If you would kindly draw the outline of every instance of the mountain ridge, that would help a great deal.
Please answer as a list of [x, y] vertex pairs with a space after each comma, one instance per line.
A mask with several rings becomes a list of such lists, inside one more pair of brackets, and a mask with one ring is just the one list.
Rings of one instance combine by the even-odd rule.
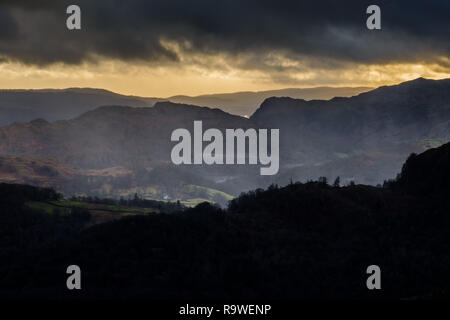
[[37, 118], [42, 118], [48, 121], [67, 120], [103, 105], [126, 105], [136, 107], [153, 107], [157, 102], [170, 101], [176, 103], [199, 105], [205, 105], [221, 109], [227, 112], [243, 116], [252, 114], [263, 100], [270, 95], [283, 93], [295, 96], [301, 95], [306, 98], [322, 97], [329, 98], [339, 95], [353, 95], [370, 88], [362, 87], [348, 88], [318, 87], [320, 88], [291, 89], [255, 92], [243, 92], [194, 96], [176, 96], [164, 98], [150, 97], [142, 97], [131, 95], [124, 95], [103, 89], [89, 88], [43, 89], [0, 89], [0, 125], [7, 125], [16, 122], [27, 122]]
[[[259, 109], [249, 118], [231, 114], [220, 109], [167, 102], [157, 102], [153, 108], [125, 106], [102, 106], [69, 120], [49, 121], [42, 119], [0, 127], [0, 155], [17, 155], [37, 158], [48, 157], [78, 169], [87, 170], [106, 170], [110, 168], [121, 167], [132, 172], [138, 179], [137, 185], [144, 187], [149, 184], [157, 183], [164, 186], [165, 193], [172, 197], [170, 189], [181, 184], [190, 185], [200, 181], [202, 187], [212, 188], [234, 195], [244, 191], [276, 183], [283, 186], [291, 180], [305, 181], [325, 176], [332, 180], [339, 175], [344, 183], [355, 182], [375, 185], [380, 184], [400, 171], [400, 165], [412, 152], [421, 152], [432, 146], [438, 146], [450, 140], [450, 81], [421, 79], [401, 85], [382, 88], [350, 98], [340, 98], [308, 101], [289, 98], [267, 98]], [[273, 177], [260, 177], [255, 166], [172, 166], [170, 155], [174, 143], [169, 140], [174, 129], [185, 128], [192, 131], [194, 120], [202, 120], [204, 129], [215, 128], [222, 130], [230, 128], [280, 129], [280, 170], [278, 175]], [[110, 186], [104, 185], [103, 190], [112, 190]], [[168, 174], [176, 168], [177, 175]]]

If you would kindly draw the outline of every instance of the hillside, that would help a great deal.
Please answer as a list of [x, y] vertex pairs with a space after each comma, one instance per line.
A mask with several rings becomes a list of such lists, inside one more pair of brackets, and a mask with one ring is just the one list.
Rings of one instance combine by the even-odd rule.
[[[319, 135], [340, 143], [334, 149], [342, 148], [342, 140], [346, 140], [350, 144], [365, 148], [389, 148], [392, 144], [413, 143], [425, 137], [431, 139], [446, 138], [450, 137], [449, 129], [450, 121], [450, 79], [440, 80], [428, 80], [421, 78], [393, 86], [383, 87], [349, 98], [334, 98], [328, 101], [307, 101], [288, 98], [271, 98], [266, 100], [250, 119], [263, 126], [282, 128], [288, 135], [299, 134], [312, 136]], [[304, 138], [298, 143], [303, 143]]]
[[106, 90], [96, 89], [71, 88], [62, 90], [49, 89], [39, 90], [0, 90], [0, 126], [8, 125], [17, 122], [28, 122], [37, 119], [44, 119], [49, 122], [74, 118], [88, 111], [103, 105], [128, 105], [138, 107], [145, 107], [152, 106], [154, 102], [149, 99], [145, 99], [138, 97], [120, 95]]
[[419, 195], [427, 194], [427, 195], [439, 193], [446, 194], [450, 193], [450, 144], [447, 144], [441, 147], [431, 149], [419, 155], [413, 154], [409, 157], [403, 167], [398, 179], [394, 184], [394, 187], [407, 190], [409, 192]]
[[170, 101], [176, 103], [208, 106], [221, 109], [229, 113], [250, 116], [266, 98], [274, 96], [289, 96], [294, 98], [311, 99], [328, 99], [338, 96], [352, 96], [370, 89], [365, 87], [347, 88], [317, 87], [319, 88], [293, 89], [287, 89], [257, 92], [242, 92], [222, 94], [202, 95], [193, 97], [187, 96], [177, 96], [162, 98], [153, 98], [121, 95], [110, 91], [99, 89], [82, 88], [29, 90], [0, 90], [0, 126], [8, 125], [17, 122], [27, 122], [37, 119], [43, 119], [50, 122], [61, 120], [66, 120], [77, 117], [86, 112], [105, 105], [119, 105], [137, 107], [152, 107], [158, 102]]
[[20, 123], [0, 128], [0, 154], [17, 154], [41, 157], [50, 157], [62, 162], [84, 169], [101, 169], [114, 166], [128, 166], [152, 167], [160, 162], [169, 163], [171, 146], [170, 138], [172, 131], [178, 128], [192, 128], [194, 120], [202, 120], [205, 129], [212, 127], [221, 129], [230, 128], [247, 128], [251, 126], [251, 122], [244, 118], [228, 114], [218, 109], [175, 104], [167, 102], [161, 102], [156, 104], [154, 108], [137, 108], [117, 106], [105, 106], [86, 113], [72, 120], [59, 121], [51, 123], [41, 119], [35, 120], [28, 123]]
[[[26, 201], [55, 201], [57, 197], [51, 190], [33, 189], [29, 187], [0, 185], [0, 191], [8, 197], [0, 199], [0, 228], [9, 241], [0, 241], [0, 275], [0, 297], [52, 299], [141, 299], [231, 299], [235, 300], [290, 299], [395, 299], [422, 300], [448, 296], [450, 285], [448, 262], [450, 258], [450, 206], [448, 189], [418, 196], [409, 191], [409, 181], [397, 186], [396, 182], [383, 188], [360, 185], [333, 187], [322, 182], [294, 183], [282, 188], [275, 186], [246, 193], [232, 201], [226, 211], [205, 203], [175, 214], [137, 214], [89, 227], [87, 215], [52, 213], [17, 205]], [[428, 163], [448, 163], [450, 143], [442, 147], [417, 156], [416, 166], [405, 165], [402, 177], [412, 176], [419, 170], [433, 176], [444, 167], [430, 167]], [[83, 270], [83, 290], [76, 292], [61, 289], [61, 274], [74, 260]], [[370, 291], [366, 288], [366, 267], [373, 264], [380, 266], [382, 274], [382, 290]]]
[[[401, 165], [412, 152], [417, 153], [450, 141], [450, 80], [435, 80], [418, 79], [394, 86], [384, 87], [349, 98], [335, 98], [328, 101], [322, 100], [307, 101], [289, 98], [268, 98], [250, 119], [230, 114], [218, 109], [166, 102], [157, 102], [153, 108], [121, 106], [103, 106], [87, 112], [73, 119], [51, 122], [41, 119], [25, 123], [17, 123], [0, 128], [0, 156], [23, 156], [39, 160], [45, 158], [71, 168], [77, 172], [72, 174], [72, 183], [61, 185], [60, 181], [41, 176], [33, 181], [34, 185], [51, 185], [64, 192], [77, 192], [105, 197], [127, 197], [136, 193], [149, 198], [192, 201], [220, 199], [221, 204], [226, 205], [227, 201], [241, 192], [276, 183], [282, 186], [293, 181], [315, 180], [323, 175], [332, 181], [339, 175], [343, 184], [353, 182], [376, 185], [394, 176], [401, 170]], [[227, 128], [280, 128], [280, 170], [277, 176], [260, 177], [257, 166], [175, 166], [171, 164], [170, 155], [173, 144], [170, 140], [171, 132], [178, 128], [192, 129], [194, 120], [202, 120], [204, 129], [215, 128], [223, 130]], [[31, 182], [6, 170], [0, 172], [0, 181]]]
[[25, 184], [42, 187], [50, 187], [68, 196], [75, 195], [79, 196], [118, 199], [122, 198], [129, 199], [137, 195], [148, 200], [163, 200], [169, 202], [180, 200], [181, 204], [188, 206], [193, 206], [204, 201], [210, 201], [226, 206], [232, 196], [213, 187], [221, 188], [212, 182], [174, 167], [168, 166], [161, 166], [148, 171], [141, 169], [136, 172], [122, 167], [111, 167], [103, 169], [92, 169], [88, 170], [78, 169], [51, 159], [39, 158], [33, 158], [25, 156], [1, 156], [0, 161], [0, 183]]
[[[20, 123], [0, 128], [0, 154], [14, 156], [17, 161], [0, 172], [0, 181], [9, 182], [22, 182], [45, 186], [50, 185], [67, 194], [80, 193], [105, 197], [126, 197], [138, 193], [149, 198], [164, 199], [201, 199], [212, 200], [225, 204], [231, 197], [215, 189], [229, 193], [233, 188], [221, 188], [215, 181], [223, 176], [234, 175], [238, 168], [206, 168], [207, 175], [199, 168], [178, 168], [171, 164], [170, 153], [172, 145], [170, 138], [172, 131], [178, 128], [191, 128], [194, 120], [202, 120], [205, 129], [211, 127], [222, 129], [229, 128], [247, 128], [251, 126], [250, 121], [244, 118], [227, 114], [221, 110], [161, 102], [153, 108], [112, 107], [102, 107], [71, 120], [50, 123], [44, 120], [35, 120], [28, 123]], [[42, 159], [52, 159], [54, 172], [51, 177], [36, 174], [32, 162]], [[21, 164], [17, 156], [31, 159]], [[70, 167], [70, 177], [65, 172], [61, 166]], [[21, 171], [16, 169], [28, 166]]]
[[192, 97], [188, 96], [173, 96], [166, 99], [172, 102], [207, 106], [219, 108], [229, 113], [249, 117], [256, 111], [264, 100], [271, 97], [290, 97], [296, 99], [313, 100], [317, 99], [324, 100], [328, 100], [337, 97], [350, 97], [372, 89], [368, 87], [317, 87], [315, 88], [295, 88], [254, 92], [241, 92], [222, 94], [201, 95]]
[[[271, 98], [266, 100], [250, 119], [261, 127], [280, 128], [280, 145], [282, 149], [283, 163], [292, 168], [288, 174], [295, 179], [304, 179], [303, 171], [308, 171], [308, 167], [327, 165], [331, 174], [330, 178], [340, 174], [344, 157], [346, 164], [352, 163], [354, 170], [347, 170], [346, 177], [355, 179], [364, 183], [376, 184], [400, 171], [398, 158], [406, 159], [411, 152], [421, 152], [432, 146], [437, 146], [450, 140], [450, 79], [442, 80], [427, 80], [421, 78], [393, 86], [383, 87], [349, 98], [334, 98], [328, 101], [307, 101], [288, 98]], [[386, 163], [380, 168], [367, 169], [378, 172], [366, 178], [361, 171], [361, 156], [378, 155], [374, 164]], [[390, 162], [389, 158], [398, 160]]]

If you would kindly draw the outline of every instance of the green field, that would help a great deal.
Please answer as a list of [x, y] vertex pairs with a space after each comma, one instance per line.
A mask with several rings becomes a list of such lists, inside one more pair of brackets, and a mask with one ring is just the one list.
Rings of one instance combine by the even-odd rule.
[[188, 207], [194, 207], [199, 204], [205, 202], [211, 202], [211, 201], [206, 199], [200, 198], [191, 198], [193, 199], [189, 199], [180, 201], [181, 204]]
[[27, 207], [44, 212], [48, 214], [71, 214], [74, 209], [78, 208], [87, 210], [92, 215], [91, 224], [101, 223], [131, 215], [142, 215], [146, 214], [159, 213], [158, 209], [150, 208], [130, 207], [111, 205], [82, 202], [63, 200], [58, 201], [41, 202], [35, 201], [25, 202]]
[[194, 185], [186, 185], [182, 190], [188, 194], [194, 194], [198, 193], [202, 194], [202, 193], [209, 199], [214, 200], [214, 198], [218, 196], [222, 197], [228, 201], [233, 199], [234, 197], [224, 192], [214, 189], [206, 187]]
[[193, 207], [202, 202], [220, 203], [224, 204], [234, 198], [233, 196], [222, 191], [206, 187], [195, 185], [185, 185], [180, 187], [176, 190], [174, 195], [168, 199], [164, 199], [164, 193], [155, 185], [151, 186], [131, 188], [132, 189], [122, 189], [116, 194], [111, 195], [117, 198], [117, 197], [130, 198], [137, 194], [143, 199], [160, 201], [173, 202], [180, 201], [181, 204], [189, 207]]
[[26, 205], [27, 207], [38, 210], [43, 211], [49, 214], [52, 214], [58, 212], [62, 214], [70, 214], [72, 210], [71, 208], [66, 208], [58, 207], [46, 202], [40, 202], [34, 201], [32, 202], [27, 202]]
[[334, 154], [337, 158], [342, 159], [347, 159], [350, 155], [346, 153], [336, 153]]

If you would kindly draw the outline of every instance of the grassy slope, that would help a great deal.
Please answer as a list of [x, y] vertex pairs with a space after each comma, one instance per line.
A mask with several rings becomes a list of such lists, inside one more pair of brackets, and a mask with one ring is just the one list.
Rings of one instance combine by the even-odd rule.
[[102, 223], [120, 218], [125, 216], [134, 215], [141, 215], [153, 213], [159, 213], [158, 209], [150, 208], [131, 207], [100, 204], [89, 203], [63, 200], [58, 201], [51, 201], [47, 202], [35, 201], [30, 201], [26, 203], [26, 206], [30, 208], [42, 211], [49, 214], [59, 213], [60, 214], [70, 214], [74, 208], [86, 209], [92, 215], [91, 224], [95, 224]]

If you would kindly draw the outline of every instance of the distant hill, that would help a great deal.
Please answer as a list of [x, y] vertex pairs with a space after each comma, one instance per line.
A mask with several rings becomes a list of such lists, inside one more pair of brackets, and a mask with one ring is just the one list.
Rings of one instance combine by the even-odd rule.
[[289, 97], [297, 99], [312, 100], [318, 99], [323, 100], [328, 100], [335, 97], [350, 97], [373, 89], [368, 87], [317, 87], [313, 88], [294, 88], [254, 92], [241, 92], [222, 94], [201, 95], [193, 97], [187, 96], [174, 96], [166, 99], [172, 102], [199, 105], [219, 108], [229, 113], [249, 117], [256, 111], [264, 100], [270, 97]]
[[[405, 159], [411, 152], [420, 152], [430, 147], [440, 145], [450, 140], [450, 79], [440, 80], [429, 80], [421, 78], [396, 85], [383, 87], [349, 98], [334, 98], [328, 101], [316, 100], [310, 101], [288, 98], [268, 98], [250, 119], [261, 127], [280, 128], [283, 163], [292, 169], [286, 174], [294, 179], [314, 178], [307, 173], [319, 174], [320, 166], [326, 166], [328, 175], [336, 176], [346, 172], [346, 176], [365, 183], [374, 184], [399, 172], [401, 162], [398, 157]], [[372, 161], [378, 168], [367, 166]]]
[[62, 162], [84, 169], [101, 169], [113, 166], [131, 166], [151, 167], [160, 162], [170, 162], [171, 143], [170, 139], [172, 131], [178, 128], [192, 128], [194, 120], [202, 120], [205, 130], [210, 127], [222, 129], [229, 128], [247, 128], [252, 126], [251, 121], [245, 118], [229, 114], [217, 109], [178, 104], [167, 102], [159, 102], [152, 108], [139, 108], [119, 106], [104, 106], [88, 112], [74, 119], [51, 122], [41, 119], [37, 119], [27, 123], [18, 123], [0, 128], [0, 154], [19, 154], [42, 157], [50, 157]]
[[421, 78], [393, 86], [383, 87], [349, 98], [334, 98], [328, 101], [319, 100], [307, 101], [299, 99], [285, 98], [270, 98], [266, 100], [250, 119], [267, 127], [277, 127], [290, 134], [317, 133], [328, 139], [345, 139], [347, 144], [359, 143], [371, 147], [393, 142], [411, 142], [426, 137], [431, 138], [450, 137], [450, 79], [440, 80], [428, 80]]
[[109, 91], [98, 89], [90, 89], [72, 88], [61, 90], [50, 89], [38, 90], [0, 90], [0, 125], [7, 125], [16, 122], [26, 122], [40, 118], [49, 121], [63, 120], [72, 118], [103, 105], [127, 105], [139, 107], [153, 106], [152, 101], [137, 97], [120, 95]]
[[152, 107], [156, 102], [169, 101], [184, 104], [191, 104], [219, 108], [230, 113], [243, 116], [250, 116], [266, 98], [274, 96], [287, 96], [295, 98], [312, 99], [329, 99], [336, 96], [351, 96], [370, 89], [365, 87], [351, 88], [343, 88], [317, 87], [319, 88], [295, 89], [290, 89], [256, 92], [243, 92], [223, 94], [202, 95], [194, 97], [184, 96], [176, 96], [165, 98], [153, 98], [121, 95], [106, 90], [85, 88], [72, 88], [59, 90], [55, 89], [31, 90], [0, 90], [0, 126], [6, 125], [16, 122], [27, 122], [39, 118], [48, 121], [65, 120], [73, 118], [100, 106], [109, 105], [120, 105], [136, 107]]
[[[401, 165], [410, 154], [441, 145], [450, 140], [450, 79], [437, 81], [418, 79], [393, 86], [383, 87], [353, 97], [309, 101], [298, 99], [273, 97], [265, 100], [259, 109], [249, 118], [230, 114], [219, 109], [167, 102], [157, 102], [154, 107], [104, 106], [87, 112], [73, 119], [49, 122], [40, 118], [26, 123], [17, 123], [0, 128], [0, 156], [23, 156], [35, 159], [49, 158], [76, 171], [76, 189], [105, 197], [127, 196], [136, 192], [146, 197], [170, 199], [183, 198], [207, 199], [218, 198], [223, 205], [230, 195], [238, 196], [240, 192], [276, 183], [283, 186], [292, 181], [314, 180], [322, 176], [332, 180], [339, 176], [343, 184], [353, 182], [376, 185], [396, 175], [401, 169]], [[259, 176], [259, 166], [174, 166], [169, 157], [174, 144], [170, 140], [171, 132], [178, 128], [192, 129], [194, 120], [203, 120], [204, 129], [211, 128], [280, 128], [280, 170], [277, 176]], [[23, 175], [1, 171], [0, 182], [13, 177], [18, 181], [23, 181]], [[39, 186], [39, 178], [48, 183], [49, 178], [33, 175], [38, 177], [34, 184]], [[89, 174], [93, 178], [85, 179]]]
[[[173, 144], [170, 140], [172, 131], [178, 128], [192, 128], [194, 120], [202, 120], [204, 129], [211, 128], [249, 128], [255, 126], [250, 120], [223, 112], [222, 110], [163, 102], [159, 102], [152, 108], [139, 108], [116, 106], [104, 106], [88, 112], [74, 119], [51, 122], [39, 119], [26, 123], [17, 123], [0, 128], [0, 155], [20, 156], [8, 160], [9, 165], [0, 170], [0, 181], [8, 182], [12, 181], [30, 183], [34, 185], [47, 185], [52, 180], [54, 187], [67, 193], [79, 192], [107, 197], [128, 197], [136, 192], [143, 196], [161, 199], [199, 199], [212, 200], [225, 204], [231, 196], [216, 189], [230, 193], [238, 191], [232, 186], [224, 187], [215, 183], [224, 176], [234, 176], [243, 171], [242, 166], [198, 167], [177, 167], [171, 163], [170, 155]], [[37, 175], [33, 161], [49, 158], [54, 160], [54, 176]], [[66, 170], [63, 165], [72, 168], [71, 179], [64, 179]]]

